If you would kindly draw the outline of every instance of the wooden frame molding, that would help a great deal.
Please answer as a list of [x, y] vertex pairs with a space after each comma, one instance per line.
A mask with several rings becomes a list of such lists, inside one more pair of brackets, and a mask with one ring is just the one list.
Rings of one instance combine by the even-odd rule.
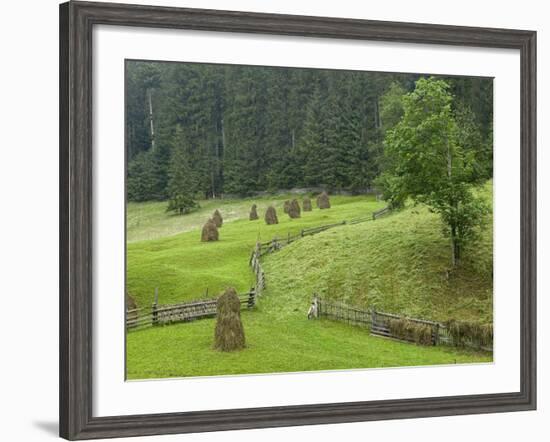
[[[60, 436], [70, 440], [301, 425], [529, 410], [536, 408], [536, 32], [529, 31], [386, 22], [364, 20], [173, 8], [71, 1], [60, 6]], [[92, 28], [97, 24], [299, 36], [516, 49], [520, 51], [521, 75], [521, 292], [521, 391], [511, 393], [326, 404], [125, 416], [97, 417], [92, 416], [92, 257], [93, 249], [92, 226]]]

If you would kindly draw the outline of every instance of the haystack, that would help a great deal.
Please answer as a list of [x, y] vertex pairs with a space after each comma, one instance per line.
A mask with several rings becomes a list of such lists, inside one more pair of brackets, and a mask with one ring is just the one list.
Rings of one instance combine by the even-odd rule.
[[288, 214], [290, 208], [290, 204], [291, 204], [290, 200], [286, 200], [284, 203], [284, 213]]
[[259, 219], [257, 212], [257, 208], [256, 204], [253, 204], [251, 208], [249, 216], [249, 220], [255, 220]]
[[303, 202], [303, 210], [304, 212], [308, 211], [312, 211], [312, 206], [311, 201], [308, 197], [304, 197]]
[[126, 307], [126, 319], [127, 327], [132, 328], [137, 325], [138, 314], [137, 305], [133, 297], [128, 293], [126, 293], [125, 301]]
[[244, 330], [240, 316], [240, 300], [234, 288], [229, 288], [218, 298], [217, 305], [217, 318], [215, 332], [214, 348], [221, 351], [232, 351], [244, 348], [245, 344], [245, 339]]
[[278, 224], [278, 220], [275, 208], [273, 206], [269, 206], [265, 214], [265, 220], [266, 224], [270, 225], [274, 224]]
[[210, 241], [218, 241], [219, 237], [218, 229], [217, 228], [216, 224], [213, 219], [209, 219], [202, 228], [201, 241], [205, 242]]
[[126, 293], [125, 300], [126, 306], [126, 310], [133, 310], [137, 309], [137, 305], [134, 298], [128, 293]]
[[216, 225], [217, 229], [221, 227], [223, 223], [223, 219], [218, 209], [216, 209], [212, 217], [213, 220]]
[[288, 215], [292, 218], [300, 218], [301, 214], [301, 210], [298, 201], [295, 199], [293, 199], [290, 204]]
[[331, 207], [330, 202], [329, 196], [326, 192], [322, 192], [317, 198], [317, 206], [321, 209], [327, 209]]

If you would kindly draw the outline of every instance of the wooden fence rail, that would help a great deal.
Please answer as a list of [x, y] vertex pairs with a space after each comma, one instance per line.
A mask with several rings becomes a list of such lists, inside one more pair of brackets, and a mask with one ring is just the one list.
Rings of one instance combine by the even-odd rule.
[[[127, 310], [126, 315], [126, 328], [129, 330], [151, 326], [164, 325], [181, 322], [185, 322], [207, 318], [216, 317], [217, 299], [206, 299], [182, 303], [162, 305], [158, 306], [154, 302], [150, 309], [143, 308]], [[254, 307], [256, 302], [256, 292], [254, 288], [250, 292], [240, 295], [241, 308], [245, 307], [249, 309]]]
[[391, 210], [389, 206], [387, 206], [377, 211], [373, 212], [372, 217], [373, 220], [375, 220], [380, 217], [390, 212]]
[[317, 306], [317, 317], [323, 317], [332, 320], [344, 322], [353, 325], [369, 327], [371, 334], [410, 342], [418, 342], [417, 337], [410, 333], [406, 333], [396, 336], [392, 330], [391, 321], [393, 320], [404, 321], [405, 324], [410, 323], [426, 327], [422, 330], [425, 334], [428, 328], [428, 341], [424, 335], [421, 343], [425, 344], [434, 345], [465, 346], [474, 349], [488, 351], [492, 352], [492, 343], [490, 346], [484, 345], [474, 339], [458, 342], [456, 342], [452, 335], [444, 324], [433, 321], [408, 317], [391, 313], [383, 312], [368, 308], [364, 309], [350, 306], [340, 302], [331, 301], [327, 301], [314, 294], [314, 302]]
[[[216, 299], [209, 299], [169, 305], [158, 305], [158, 289], [155, 289], [154, 302], [150, 308], [138, 308], [126, 310], [126, 329], [134, 329], [154, 325], [162, 325], [180, 322], [185, 322], [203, 318], [210, 318], [216, 316]], [[388, 213], [389, 207], [383, 209], [373, 213], [372, 217], [367, 216], [350, 220], [304, 229], [297, 234], [292, 235], [288, 233], [284, 238], [274, 238], [270, 241], [257, 243], [251, 253], [249, 263], [255, 275], [255, 285], [248, 294], [240, 295], [241, 304], [251, 308], [255, 306], [257, 296], [261, 296], [263, 291], [266, 287], [266, 276], [261, 264], [260, 258], [266, 254], [272, 253], [297, 240], [309, 235], [314, 235], [332, 228], [348, 224], [355, 224], [376, 219], [375, 213]], [[357, 320], [352, 321], [351, 317], [347, 317], [347, 322], [366, 322], [358, 319], [361, 315], [358, 310], [354, 316]], [[327, 316], [331, 314], [327, 312]]]
[[258, 242], [255, 248], [252, 250], [249, 262], [252, 267], [255, 254], [258, 254], [257, 258], [281, 249], [283, 247], [293, 242], [306, 236], [314, 235], [335, 227], [346, 225], [351, 225], [371, 221], [390, 211], [389, 207], [385, 207], [371, 215], [352, 219], [348, 221], [344, 220], [340, 222], [319, 226], [303, 229], [297, 234], [291, 235], [289, 232], [287, 235], [280, 238], [276, 237], [269, 241], [263, 242]]

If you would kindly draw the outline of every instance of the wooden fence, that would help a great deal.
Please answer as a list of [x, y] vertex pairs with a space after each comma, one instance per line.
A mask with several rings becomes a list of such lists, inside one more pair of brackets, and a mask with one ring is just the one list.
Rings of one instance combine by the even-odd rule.
[[272, 240], [265, 242], [258, 242], [250, 257], [250, 264], [252, 267], [255, 254], [258, 253], [257, 259], [265, 255], [281, 249], [283, 247], [306, 236], [314, 235], [333, 228], [345, 225], [353, 225], [374, 220], [390, 212], [391, 210], [388, 206], [367, 216], [352, 219], [330, 224], [303, 229], [299, 233], [290, 235], [290, 231], [287, 235], [280, 238], [273, 238]]
[[[126, 313], [126, 327], [128, 330], [152, 326], [164, 325], [182, 322], [187, 322], [199, 319], [211, 318], [216, 316], [217, 299], [207, 299], [174, 304], [158, 305], [154, 302], [150, 308], [129, 309]], [[247, 293], [239, 295], [241, 306], [249, 309], [254, 307], [256, 302], [256, 292], [254, 288]]]
[[254, 290], [257, 296], [261, 296], [266, 286], [265, 272], [262, 267], [260, 260], [262, 253], [262, 247], [260, 243], [258, 243], [252, 252], [249, 264], [252, 268], [255, 275], [255, 285]]
[[[198, 319], [215, 317], [216, 313], [216, 305], [217, 299], [208, 299], [168, 305], [158, 305], [158, 290], [155, 288], [155, 297], [151, 308], [142, 308], [130, 309], [126, 311], [126, 329], [134, 329], [148, 326], [169, 324], [180, 322], [186, 322]], [[257, 296], [261, 296], [263, 291], [266, 287], [266, 280], [265, 273], [262, 267], [260, 258], [266, 254], [276, 251], [289, 244], [306, 236], [314, 235], [332, 228], [348, 224], [352, 225], [373, 220], [391, 210], [387, 207], [368, 216], [326, 225], [303, 229], [297, 234], [292, 235], [288, 233], [284, 238], [275, 238], [270, 241], [262, 243], [257, 243], [251, 253], [249, 263], [255, 275], [255, 284], [251, 291], [241, 296], [241, 304], [251, 308], [255, 305]], [[359, 309], [356, 314], [358, 318]]]
[[[392, 320], [402, 321], [405, 323], [410, 323], [422, 326], [421, 330], [429, 335], [428, 339], [422, 339], [422, 344], [435, 345], [464, 346], [478, 350], [492, 351], [492, 343], [490, 346], [484, 345], [474, 339], [456, 342], [452, 335], [444, 324], [438, 322], [415, 318], [408, 317], [390, 313], [378, 311], [371, 309], [363, 309], [350, 306], [340, 302], [332, 301], [327, 301], [314, 294], [314, 302], [317, 306], [317, 317], [323, 317], [332, 320], [344, 322], [353, 325], [368, 327], [372, 335], [376, 335], [409, 342], [419, 342], [413, 332], [409, 331], [396, 335], [392, 328]], [[415, 326], [410, 329], [418, 329]]]
[[373, 212], [372, 217], [373, 220], [377, 220], [376, 219], [389, 213], [391, 210], [389, 206], [387, 206], [377, 211]]

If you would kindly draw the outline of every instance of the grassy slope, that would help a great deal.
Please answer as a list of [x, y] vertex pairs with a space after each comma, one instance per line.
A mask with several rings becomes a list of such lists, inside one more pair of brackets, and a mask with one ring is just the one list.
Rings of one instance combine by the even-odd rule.
[[[256, 373], [460, 363], [490, 361], [492, 355], [439, 347], [422, 347], [369, 336], [368, 330], [329, 321], [306, 321], [305, 315], [313, 290], [326, 294], [342, 293], [339, 297], [351, 303], [374, 303], [381, 309], [441, 319], [450, 311], [457, 317], [490, 316], [491, 228], [483, 234], [482, 241], [467, 251], [462, 269], [451, 276], [448, 282], [444, 276], [449, 257], [448, 243], [441, 237], [438, 217], [418, 207], [366, 224], [340, 227], [297, 242], [264, 260], [268, 286], [254, 311], [242, 313], [247, 339], [247, 349], [236, 353], [221, 353], [211, 349], [215, 320], [205, 320], [129, 333], [127, 340], [128, 379], [249, 373]], [[160, 285], [161, 302], [177, 301], [204, 288], [192, 278], [196, 271], [212, 287], [233, 284], [244, 290], [251, 284], [251, 275], [246, 263], [251, 246], [260, 231], [263, 240], [275, 234], [362, 215], [379, 207], [375, 201], [356, 198], [333, 198], [333, 209], [306, 213], [301, 220], [291, 220], [280, 212], [280, 226], [265, 226], [264, 222], [234, 221], [221, 228], [222, 239], [219, 243], [201, 244], [196, 231], [154, 241], [146, 241], [128, 245], [128, 284], [140, 303], [149, 303], [154, 285]], [[225, 281], [222, 272], [231, 272]]]
[[[455, 270], [450, 271], [450, 248], [448, 240], [441, 234], [441, 225], [438, 215], [429, 212], [427, 208], [419, 206], [406, 209], [373, 222], [336, 228], [302, 240], [264, 259], [264, 268], [273, 289], [287, 298], [306, 297], [305, 302], [315, 291], [324, 297], [341, 300], [354, 305], [373, 306], [380, 310], [405, 314], [410, 316], [443, 321], [451, 318], [492, 321], [492, 219], [488, 219], [480, 238], [466, 247], [461, 265]], [[490, 202], [492, 195], [491, 186], [487, 185], [483, 190], [484, 197]]]
[[[261, 220], [247, 221], [248, 213], [252, 200], [233, 202], [221, 202], [216, 206], [210, 203], [193, 214], [175, 217], [165, 213], [164, 207], [154, 203], [128, 206], [128, 220], [135, 219], [140, 209], [142, 222], [139, 227], [129, 223], [128, 238], [148, 237], [147, 230], [142, 226], [151, 223], [157, 226], [156, 219], [162, 219], [162, 224], [171, 231], [180, 228], [183, 233], [152, 240], [129, 242], [127, 249], [127, 288], [139, 305], [151, 305], [155, 287], [159, 287], [159, 303], [168, 303], [200, 298], [204, 296], [207, 287], [211, 297], [227, 286], [234, 286], [239, 291], [247, 291], [253, 284], [253, 277], [248, 265], [249, 256], [257, 239], [268, 240], [274, 237], [299, 232], [302, 228], [322, 225], [369, 214], [384, 206], [371, 196], [350, 197], [336, 196], [331, 199], [334, 209], [302, 212], [302, 218], [292, 220], [281, 210], [285, 197], [274, 199], [255, 199]], [[220, 230], [220, 241], [207, 243], [200, 242], [200, 227], [196, 227], [197, 221], [201, 225], [206, 221], [216, 207], [220, 208], [225, 223]], [[279, 225], [267, 226], [262, 218], [266, 207], [272, 203], [277, 207]], [[228, 214], [238, 214], [242, 218], [227, 222]], [[150, 213], [149, 219], [144, 216], [144, 206]], [[153, 227], [151, 235], [156, 235], [158, 231]]]

